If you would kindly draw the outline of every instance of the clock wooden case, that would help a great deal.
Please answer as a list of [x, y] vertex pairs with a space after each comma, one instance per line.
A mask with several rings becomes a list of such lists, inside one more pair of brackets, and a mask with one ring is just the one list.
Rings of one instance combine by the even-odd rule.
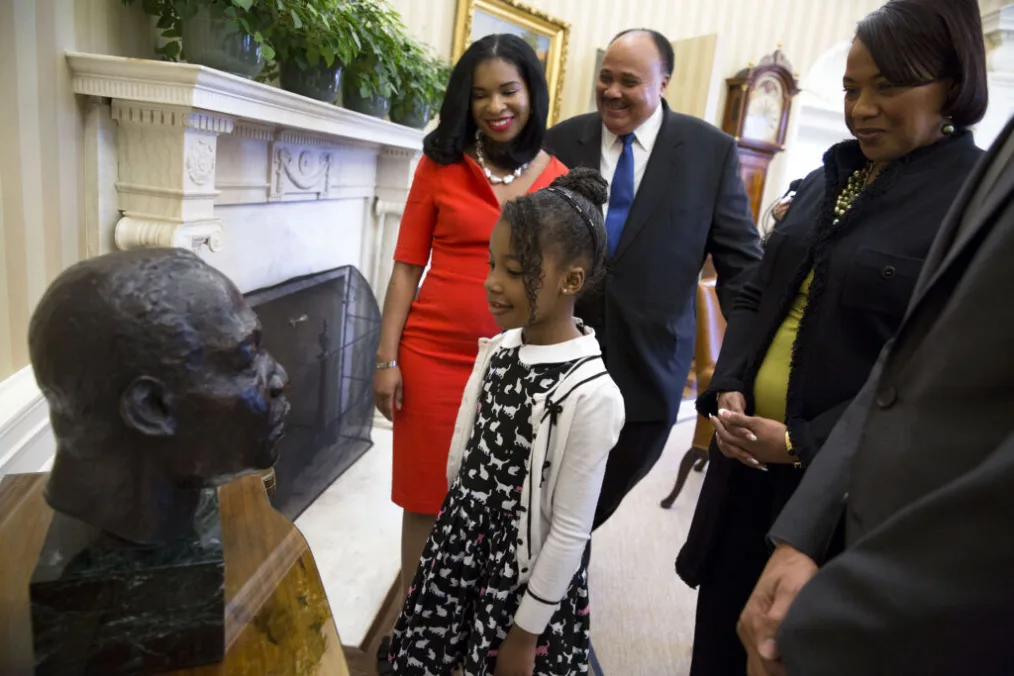
[[758, 221], [770, 162], [777, 153], [783, 150], [792, 100], [799, 91], [796, 78], [787, 59], [779, 49], [764, 58], [758, 66], [749, 66], [727, 80], [728, 91], [722, 129], [737, 139], [742, 175], [748, 194], [755, 222]]

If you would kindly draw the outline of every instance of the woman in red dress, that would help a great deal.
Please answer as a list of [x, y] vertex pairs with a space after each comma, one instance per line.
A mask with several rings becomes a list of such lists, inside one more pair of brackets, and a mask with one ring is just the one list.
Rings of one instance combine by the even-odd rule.
[[[478, 348], [478, 339], [500, 332], [489, 313], [483, 284], [487, 274], [489, 237], [505, 201], [547, 186], [568, 169], [542, 150], [550, 98], [542, 67], [530, 45], [514, 35], [490, 35], [472, 44], [453, 69], [437, 128], [427, 136], [402, 220], [392, 274], [385, 301], [374, 388], [376, 406], [393, 423], [394, 439], [392, 500], [404, 509], [402, 536], [402, 581], [405, 592], [412, 580], [427, 538], [447, 490], [446, 463], [455, 419]], [[428, 262], [430, 266], [420, 289], [419, 283]]]

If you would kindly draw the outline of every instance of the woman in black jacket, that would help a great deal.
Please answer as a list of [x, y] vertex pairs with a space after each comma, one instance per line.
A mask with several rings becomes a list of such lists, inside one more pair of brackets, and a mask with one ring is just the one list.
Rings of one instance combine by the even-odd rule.
[[745, 286], [729, 317], [722, 351], [709, 390], [698, 399], [698, 410], [714, 419], [717, 431], [708, 471], [688, 539], [677, 561], [677, 572], [690, 586], [700, 586], [691, 676], [742, 676], [746, 670], [745, 653], [736, 636], [736, 621], [770, 554], [765, 534], [842, 414], [863, 385], [879, 353], [901, 322], [924, 259], [950, 206], [981, 153], [966, 128], [983, 118], [987, 102], [985, 58], [979, 9], [975, 0], [892, 0], [859, 23], [844, 78], [845, 122], [856, 139], [833, 146], [824, 156], [824, 166], [803, 180], [785, 217], [772, 234], [752, 284]]

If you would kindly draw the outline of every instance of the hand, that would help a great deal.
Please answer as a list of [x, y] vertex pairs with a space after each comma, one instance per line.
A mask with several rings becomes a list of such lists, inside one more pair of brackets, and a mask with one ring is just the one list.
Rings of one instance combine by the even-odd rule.
[[752, 457], [764, 464], [777, 463], [788, 464], [796, 460], [789, 454], [786, 442], [786, 427], [784, 423], [760, 417], [753, 417], [731, 411], [719, 410], [719, 418], [731, 442], [737, 444]]
[[499, 647], [494, 676], [533, 676], [536, 655], [538, 636], [525, 631], [514, 625], [510, 630], [507, 637]]
[[723, 392], [718, 395], [717, 400], [718, 409], [723, 409], [738, 413], [745, 414], [746, 408], [745, 396], [739, 392]]
[[791, 197], [784, 199], [775, 206], [772, 212], [773, 217], [776, 222], [781, 222], [792, 201]]
[[776, 642], [776, 634], [781, 623], [800, 590], [817, 573], [817, 566], [807, 555], [786, 544], [779, 544], [771, 556], [740, 617], [736, 630], [746, 650], [748, 658], [748, 676], [784, 676], [785, 669], [781, 662], [781, 655]]
[[374, 377], [374, 397], [376, 407], [387, 420], [392, 421], [395, 408], [400, 411], [402, 407], [403, 395], [403, 385], [402, 376], [399, 368], [395, 366], [387, 369], [377, 370]]
[[[748, 439], [745, 432], [729, 428], [727, 424], [715, 416], [709, 416], [716, 430], [716, 439], [719, 450], [728, 458], [738, 460], [750, 467], [757, 469], [766, 470], [765, 466], [748, 450]], [[717, 402], [720, 412], [729, 411], [744, 415], [746, 405], [744, 396], [739, 392], [724, 392], [718, 395]]]

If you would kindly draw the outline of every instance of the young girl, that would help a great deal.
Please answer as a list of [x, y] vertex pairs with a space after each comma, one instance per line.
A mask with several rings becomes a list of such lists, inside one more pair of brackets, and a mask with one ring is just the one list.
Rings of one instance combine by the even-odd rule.
[[457, 417], [448, 464], [450, 489], [431, 534], [391, 642], [393, 673], [416, 676], [445, 676], [459, 669], [466, 676], [564, 675], [588, 672], [589, 616], [586, 551], [607, 458], [624, 422], [623, 398], [604, 368], [595, 334], [573, 318], [575, 300], [604, 273], [606, 234], [598, 206], [606, 201], [606, 182], [594, 170], [578, 169], [556, 179], [549, 187], [508, 202], [490, 238], [490, 270], [485, 285], [489, 308], [504, 333], [483, 341]]

